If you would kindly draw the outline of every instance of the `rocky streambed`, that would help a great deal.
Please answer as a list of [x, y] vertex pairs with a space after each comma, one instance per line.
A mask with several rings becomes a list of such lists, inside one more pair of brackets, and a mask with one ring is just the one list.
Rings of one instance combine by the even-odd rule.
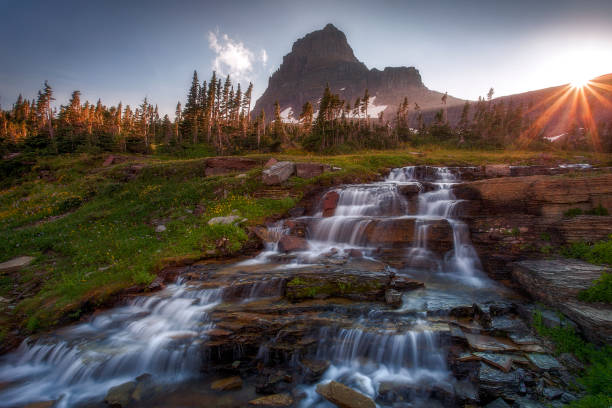
[[[572, 241], [578, 230], [556, 215], [575, 204], [593, 207], [609, 199], [608, 183], [589, 176], [591, 186], [573, 195], [556, 193], [577, 178], [540, 186], [538, 176], [499, 178], [489, 185], [486, 180], [462, 182], [488, 176], [470, 168], [412, 167], [392, 170], [384, 182], [330, 188], [310, 207], [294, 212], [295, 217], [257, 231], [268, 244], [260, 256], [238, 263], [198, 263], [165, 271], [173, 280], [157, 293], [127, 297], [123, 305], [95, 314], [89, 321], [24, 341], [18, 350], [2, 357], [0, 364], [0, 407], [34, 406], [233, 407], [251, 406], [338, 407], [560, 406], [580, 396], [574, 377], [582, 365], [570, 355], [553, 355], [551, 345], [533, 333], [530, 320], [535, 307], [532, 298], [556, 306], [562, 296], [552, 297], [544, 290], [523, 290], [522, 286], [570, 289], [569, 297], [604, 269], [567, 267], [569, 271], [582, 270], [585, 277], [558, 286], [548, 273], [551, 264], [529, 264], [537, 251], [514, 250], [542, 231], [569, 231], [554, 238]], [[581, 328], [597, 323], [609, 334], [609, 322], [602, 315], [584, 314], [576, 322]], [[560, 324], [555, 314], [544, 311], [545, 323]], [[495, 240], [495, 234], [502, 234], [491, 249], [486, 240]], [[499, 207], [514, 216], [500, 218]], [[519, 231], [505, 235], [499, 228]], [[509, 280], [505, 283], [492, 280], [490, 276]], [[493, 184], [507, 187], [491, 189]]]

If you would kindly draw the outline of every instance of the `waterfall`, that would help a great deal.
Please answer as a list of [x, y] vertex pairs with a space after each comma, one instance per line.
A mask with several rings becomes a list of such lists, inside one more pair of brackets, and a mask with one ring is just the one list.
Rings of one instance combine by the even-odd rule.
[[110, 387], [129, 381], [144, 373], [154, 374], [156, 380], [164, 382], [175, 382], [197, 375], [200, 369], [201, 341], [206, 338], [206, 331], [214, 327], [208, 318], [208, 312], [222, 300], [222, 289], [193, 290], [182, 284], [170, 285], [160, 293], [150, 296], [137, 297], [128, 306], [116, 308], [93, 317], [89, 322], [63, 329], [52, 336], [24, 341], [16, 352], [10, 354], [0, 361], [0, 381], [15, 382], [16, 386], [0, 392], [0, 406], [12, 406], [38, 400], [61, 399], [58, 406], [71, 406], [78, 402], [93, 398], [101, 399]]
[[[409, 385], [415, 399], [418, 393], [426, 394], [425, 389], [431, 389], [431, 385], [449, 382], [450, 375], [446, 363], [446, 355], [441, 347], [438, 335], [430, 330], [411, 330], [401, 333], [390, 331], [373, 331], [365, 328], [333, 329], [327, 327], [320, 330], [318, 338], [320, 339], [315, 358], [330, 361], [330, 365], [320, 382], [338, 381], [374, 399], [379, 395], [381, 384], [392, 383], [398, 386]], [[301, 403], [301, 407], [327, 406], [313, 387], [303, 387], [307, 398]]]

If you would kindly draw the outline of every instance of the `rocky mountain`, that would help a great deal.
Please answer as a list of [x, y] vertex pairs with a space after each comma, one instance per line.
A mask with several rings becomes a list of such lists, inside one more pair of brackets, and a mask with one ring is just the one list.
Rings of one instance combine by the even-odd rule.
[[[255, 115], [264, 109], [267, 117], [271, 117], [275, 101], [279, 102], [283, 117], [287, 120], [297, 119], [303, 105], [309, 100], [315, 106], [322, 94], [327, 82], [333, 92], [338, 94], [352, 105], [357, 98], [362, 96], [367, 88], [371, 97], [370, 102], [369, 115], [375, 117], [382, 111], [388, 118], [406, 96], [412, 105], [415, 101], [424, 109], [438, 109], [442, 107], [442, 93], [430, 90], [423, 84], [419, 71], [413, 67], [388, 67], [381, 71], [377, 69], [370, 69], [355, 57], [344, 33], [330, 23], [322, 29], [312, 32], [295, 42], [290, 53], [284, 56], [283, 61], [278, 70], [270, 77], [267, 89], [257, 101], [254, 110]], [[447, 100], [447, 106], [461, 105], [462, 100], [449, 96]]]
[[[419, 71], [413, 67], [388, 67], [383, 70], [370, 69], [355, 56], [344, 33], [330, 23], [322, 29], [312, 32], [295, 42], [290, 53], [285, 55], [279, 69], [270, 77], [267, 89], [257, 101], [254, 110], [255, 115], [264, 110], [268, 119], [272, 118], [275, 100], [279, 102], [284, 121], [296, 121], [305, 102], [310, 101], [317, 111], [317, 104], [327, 83], [333, 92], [338, 94], [352, 106], [357, 98], [363, 96], [365, 89], [369, 90], [370, 98], [369, 116], [376, 117], [383, 111], [386, 119], [391, 120], [400, 102], [407, 96], [412, 112], [411, 118], [412, 126], [416, 125], [416, 116], [412, 110], [415, 102], [421, 106], [425, 122], [430, 122], [442, 107], [442, 93], [428, 89], [422, 81]], [[523, 105], [523, 112], [528, 115], [531, 122], [537, 125], [546, 137], [562, 135], [573, 127], [591, 128], [595, 124], [612, 122], [612, 73], [593, 79], [585, 88], [573, 88], [570, 84], [495, 98], [494, 103], [502, 101], [507, 104]], [[448, 96], [446, 109], [449, 122], [454, 125], [458, 123], [465, 100]]]

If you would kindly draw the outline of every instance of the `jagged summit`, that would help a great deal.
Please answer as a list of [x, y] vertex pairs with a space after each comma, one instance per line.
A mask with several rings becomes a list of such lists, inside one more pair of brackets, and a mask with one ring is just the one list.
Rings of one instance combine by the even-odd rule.
[[[367, 87], [372, 98], [371, 102], [373, 107], [369, 112], [373, 117], [384, 111], [389, 116], [406, 96], [411, 103], [417, 102], [423, 109], [440, 107], [442, 94], [426, 88], [416, 67], [388, 67], [383, 70], [373, 69], [369, 70], [365, 64], [357, 59], [344, 33], [330, 23], [322, 29], [314, 31], [295, 41], [289, 54], [285, 55], [279, 68], [269, 79], [268, 88], [255, 104], [254, 113], [258, 114], [263, 108], [270, 119], [275, 101], [278, 101], [286, 119], [297, 118], [304, 103], [309, 101], [316, 106], [326, 84], [330, 85], [332, 92], [339, 94], [352, 105], [357, 97], [362, 97]], [[448, 105], [460, 103], [459, 99], [448, 97]]]

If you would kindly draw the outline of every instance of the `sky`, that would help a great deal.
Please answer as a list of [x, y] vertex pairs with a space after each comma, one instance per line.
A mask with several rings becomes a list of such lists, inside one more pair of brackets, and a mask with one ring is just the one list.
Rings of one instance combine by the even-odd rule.
[[499, 96], [559, 85], [612, 72], [612, 0], [514, 0], [510, 1], [450, 0], [446, 1], [352, 0], [345, 1], [323, 0], [294, 1], [258, 0], [241, 1], [151, 0], [0, 0], [0, 107], [8, 109], [20, 94], [32, 99], [47, 79], [55, 91], [57, 102], [65, 104], [73, 90], [81, 90], [82, 98], [94, 102], [100, 97], [106, 106], [119, 103], [138, 105], [145, 96], [173, 118], [177, 101], [184, 102], [194, 69], [206, 80], [214, 68], [222, 75], [230, 74], [244, 86], [253, 81], [255, 100], [265, 89], [269, 77], [279, 66], [295, 40], [331, 22], [344, 32], [357, 58], [369, 67], [382, 69], [387, 66], [416, 66], [428, 88], [466, 99], [478, 99], [492, 87]]

